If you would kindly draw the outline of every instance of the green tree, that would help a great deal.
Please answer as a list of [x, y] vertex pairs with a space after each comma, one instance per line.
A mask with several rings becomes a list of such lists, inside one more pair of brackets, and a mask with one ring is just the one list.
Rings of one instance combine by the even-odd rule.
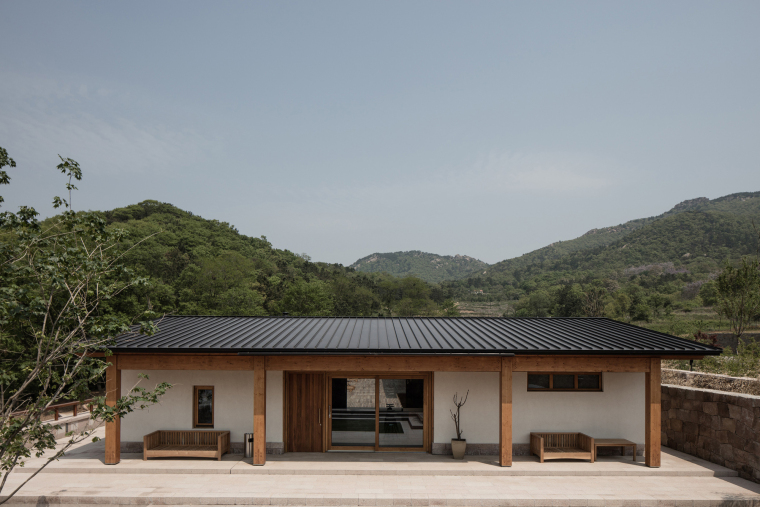
[[[119, 248], [125, 239], [124, 231], [110, 229], [100, 215], [92, 213], [75, 213], [71, 208], [71, 192], [77, 188], [71, 182], [81, 180], [81, 169], [74, 160], [62, 158], [57, 168], [67, 177], [68, 199], [54, 198], [54, 207], [65, 210], [59, 215], [41, 223], [34, 208], [22, 206], [17, 213], [5, 212], [0, 214], [0, 469], [3, 475], [0, 490], [2, 494], [10, 473], [32, 456], [40, 457], [47, 451], [55, 451], [38, 470], [5, 496], [4, 503], [48, 464], [61, 456], [73, 445], [91, 435], [92, 430], [67, 434], [68, 440], [57, 450], [52, 427], [41, 420], [41, 416], [51, 405], [66, 400], [81, 400], [90, 396], [90, 386], [100, 380], [107, 366], [108, 347], [119, 334], [138, 331], [149, 334], [156, 330], [153, 322], [146, 320], [137, 325], [127, 318], [104, 310], [105, 303], [131, 288], [149, 284], [146, 278], [137, 276], [123, 265]], [[103, 421], [113, 421], [140, 407], [155, 403], [171, 385], [161, 382], [152, 391], [136, 386], [113, 405], [107, 405], [104, 397], [96, 398], [92, 416]], [[5, 150], [0, 149], [0, 169], [15, 166]], [[8, 184], [10, 179], [3, 169], [0, 173], [0, 183]], [[106, 358], [93, 357], [93, 353], [104, 353]], [[152, 317], [152, 313], [143, 313], [142, 318]]]
[[705, 306], [715, 306], [718, 301], [718, 295], [716, 286], [715, 282], [708, 282], [703, 284], [700, 288], [699, 293], [700, 298]]
[[741, 261], [740, 267], [736, 268], [727, 261], [723, 270], [716, 280], [717, 300], [716, 311], [729, 320], [735, 336], [740, 337], [752, 319], [760, 310], [760, 267], [757, 259], [744, 257]]
[[309, 282], [302, 280], [297, 280], [288, 288], [283, 297], [282, 302], [282, 308], [293, 316], [328, 316], [333, 315], [334, 309], [334, 303], [330, 289], [328, 285], [322, 281], [316, 280]]

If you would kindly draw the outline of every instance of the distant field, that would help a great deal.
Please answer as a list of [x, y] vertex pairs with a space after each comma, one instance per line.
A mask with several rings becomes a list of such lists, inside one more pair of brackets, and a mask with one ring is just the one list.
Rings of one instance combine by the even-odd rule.
[[502, 317], [505, 312], [511, 308], [508, 302], [483, 302], [461, 301], [456, 304], [462, 317]]

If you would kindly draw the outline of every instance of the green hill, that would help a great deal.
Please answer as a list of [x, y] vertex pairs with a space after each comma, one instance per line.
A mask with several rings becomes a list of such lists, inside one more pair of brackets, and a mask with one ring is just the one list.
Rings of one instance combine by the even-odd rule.
[[754, 245], [751, 222], [753, 218], [760, 224], [760, 192], [733, 194], [712, 200], [703, 197], [682, 202], [670, 210], [658, 216], [634, 220], [615, 226], [592, 230], [577, 239], [557, 242], [519, 257], [502, 261], [491, 266], [481, 277], [509, 278], [510, 274], [521, 277], [551, 272], [565, 272], [571, 270], [590, 270], [599, 273], [651, 263], [664, 262], [695, 262], [697, 256], [707, 257], [720, 262], [728, 257], [735, 257], [748, 253], [746, 241]]
[[405, 251], [407, 252], [384, 253], [375, 253], [360, 259], [350, 266], [360, 272], [375, 273], [383, 272], [398, 277], [413, 275], [432, 283], [439, 283], [446, 280], [456, 280], [477, 271], [481, 271], [488, 268], [488, 264], [477, 259], [464, 255], [444, 256], [418, 251]]
[[505, 260], [464, 278], [441, 284], [460, 301], [460, 310], [467, 315], [482, 313], [484, 303], [492, 314], [495, 307], [508, 316], [548, 316], [563, 317], [603, 315], [627, 321], [635, 321], [659, 330], [678, 334], [693, 333], [700, 329], [721, 329], [725, 324], [712, 309], [715, 299], [714, 279], [727, 261], [736, 262], [741, 256], [756, 254], [760, 240], [755, 224], [760, 228], [760, 192], [734, 194], [712, 200], [701, 198], [683, 202], [662, 215], [633, 221], [613, 227], [594, 230], [574, 240], [559, 242], [516, 258]]
[[376, 315], [435, 315], [451, 312], [450, 303], [443, 305], [447, 295], [441, 288], [412, 277], [400, 279], [377, 273], [361, 273], [339, 264], [311, 262], [309, 257], [273, 247], [264, 236], [257, 238], [244, 235], [228, 223], [205, 219], [167, 203], [145, 201], [138, 204], [101, 213], [111, 225], [129, 231], [129, 247], [136, 241], [141, 241], [125, 253], [125, 264], [140, 274], [151, 277], [151, 288], [135, 288], [112, 303], [110, 310], [135, 316], [147, 306], [159, 313], [216, 315], [278, 315], [285, 312], [295, 315], [371, 316]]

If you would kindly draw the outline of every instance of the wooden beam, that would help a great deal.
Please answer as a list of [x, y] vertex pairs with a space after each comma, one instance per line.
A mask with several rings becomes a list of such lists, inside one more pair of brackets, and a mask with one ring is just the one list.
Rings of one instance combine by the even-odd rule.
[[[361, 356], [302, 355], [283, 355], [279, 356], [267, 356], [267, 370], [300, 371], [342, 371], [375, 373], [392, 372], [447, 371], [456, 372], [499, 372], [501, 368], [500, 356], [492, 356], [371, 355]], [[250, 371], [255, 356], [243, 356], [224, 354], [193, 354], [132, 353], [120, 355], [120, 370], [224, 370]], [[646, 372], [649, 368], [649, 358], [640, 356], [620, 357], [594, 356], [563, 356], [517, 355], [514, 360], [513, 372], [539, 371], [543, 372], [562, 371]]]
[[652, 358], [650, 361], [650, 370], [646, 373], [645, 387], [646, 391], [645, 400], [646, 405], [645, 412], [645, 464], [649, 467], [660, 467], [661, 463], [661, 358]]
[[514, 371], [523, 372], [600, 372], [648, 372], [650, 367], [650, 358], [633, 356], [629, 357], [551, 356], [514, 356]]
[[253, 465], [264, 465], [266, 462], [266, 369], [267, 357], [263, 356], [253, 356], [253, 363], [254, 384], [253, 395], [253, 431], [254, 435], [253, 450]]
[[500, 466], [512, 466], [512, 372], [514, 357], [501, 357], [500, 385], [500, 436], [499, 440], [500, 450]]
[[120, 369], [125, 370], [226, 370], [251, 371], [253, 356], [223, 355], [197, 354], [158, 354], [120, 354]]
[[[107, 359], [112, 364], [106, 368], [106, 406], [115, 406], [121, 395], [121, 371], [119, 368], [119, 356], [115, 354]], [[118, 464], [120, 461], [120, 425], [121, 420], [117, 417], [114, 421], [105, 423], [105, 464]]]
[[418, 355], [397, 356], [381, 355], [355, 356], [284, 355], [282, 356], [268, 356], [267, 367], [270, 370], [352, 372], [365, 372], [372, 373], [395, 372], [446, 371], [458, 372], [475, 371], [500, 371], [500, 356], [446, 356], [442, 357]]

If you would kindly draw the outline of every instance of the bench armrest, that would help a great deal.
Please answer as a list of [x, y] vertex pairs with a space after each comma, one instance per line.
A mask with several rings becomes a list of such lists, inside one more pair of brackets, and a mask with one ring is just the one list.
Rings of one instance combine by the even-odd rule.
[[160, 435], [161, 431], [158, 430], [144, 436], [143, 441], [144, 447], [144, 451], [154, 448], [160, 444]]
[[585, 451], [589, 451], [594, 452], [594, 439], [591, 437], [582, 433], [578, 433], [578, 444], [581, 449]]
[[535, 454], [540, 457], [543, 455], [544, 441], [543, 437], [535, 433], [530, 433], [530, 446], [531, 454]]

